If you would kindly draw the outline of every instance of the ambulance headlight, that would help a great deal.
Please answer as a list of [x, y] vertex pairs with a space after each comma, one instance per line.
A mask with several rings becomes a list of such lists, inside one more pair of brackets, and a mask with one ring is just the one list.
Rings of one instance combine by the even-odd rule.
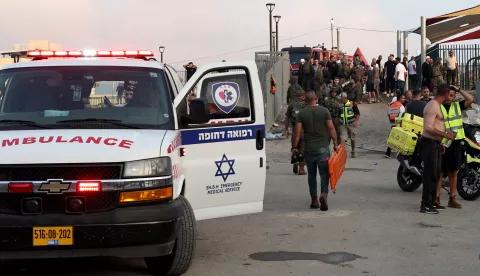
[[143, 177], [168, 176], [172, 174], [172, 170], [171, 159], [168, 157], [160, 157], [162, 158], [157, 158], [142, 160], [127, 162], [125, 163], [123, 175], [124, 178]]

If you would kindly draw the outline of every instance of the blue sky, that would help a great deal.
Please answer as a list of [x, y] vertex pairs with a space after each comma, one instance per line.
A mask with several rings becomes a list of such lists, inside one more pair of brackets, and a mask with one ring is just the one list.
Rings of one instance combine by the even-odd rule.
[[[190, 60], [200, 64], [213, 61], [241, 59], [254, 59], [254, 51], [268, 51], [268, 46], [261, 47], [228, 55], [221, 54], [261, 45], [268, 44], [268, 13], [264, 3], [272, 2], [277, 4], [274, 13], [282, 16], [280, 23], [280, 40], [330, 27], [330, 17], [335, 18], [336, 26], [395, 31], [419, 26], [421, 14], [430, 17], [478, 5], [478, 0], [404, 0], [400, 1], [374, 0], [346, 0], [329, 2], [317, 0], [184, 0], [179, 1], [163, 0], [45, 0], [38, 1], [22, 0], [3, 0], [1, 10], [0, 49], [8, 50], [16, 43], [26, 43], [31, 39], [45, 39], [62, 45], [64, 49], [83, 49], [87, 48], [104, 49], [151, 49], [157, 52], [158, 46], [162, 45], [166, 46], [165, 61], [171, 63], [178, 67]], [[341, 33], [341, 49], [350, 54], [359, 46], [368, 59], [381, 54], [396, 53], [396, 33], [363, 32], [343, 29]], [[324, 44], [330, 48], [330, 30], [325, 30], [279, 43], [280, 47]], [[410, 34], [410, 54], [420, 49], [419, 36]], [[467, 43], [480, 43], [477, 41], [471, 41]], [[205, 59], [196, 58], [211, 57]]]

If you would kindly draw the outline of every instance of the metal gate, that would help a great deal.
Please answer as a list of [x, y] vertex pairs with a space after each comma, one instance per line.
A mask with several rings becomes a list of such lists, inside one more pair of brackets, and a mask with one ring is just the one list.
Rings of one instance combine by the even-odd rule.
[[[290, 74], [290, 61], [288, 52], [257, 52], [255, 55], [255, 60], [257, 65], [259, 77], [262, 88], [265, 112], [266, 131], [269, 131], [280, 112], [283, 104], [286, 104], [287, 91], [289, 86]], [[271, 79], [272, 75], [275, 79], [277, 84], [276, 87], [276, 91], [274, 94], [270, 93], [271, 85]]]

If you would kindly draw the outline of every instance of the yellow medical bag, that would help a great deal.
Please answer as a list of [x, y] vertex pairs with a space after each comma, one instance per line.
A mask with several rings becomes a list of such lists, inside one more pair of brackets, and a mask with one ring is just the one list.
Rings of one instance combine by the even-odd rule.
[[400, 127], [393, 127], [388, 138], [387, 143], [389, 147], [403, 155], [407, 155], [408, 156], [413, 154], [416, 145], [418, 140], [418, 136], [414, 133], [403, 129]]
[[414, 115], [409, 113], [404, 113], [401, 120], [401, 127], [406, 131], [412, 132], [418, 135], [421, 135], [423, 131], [423, 118]]

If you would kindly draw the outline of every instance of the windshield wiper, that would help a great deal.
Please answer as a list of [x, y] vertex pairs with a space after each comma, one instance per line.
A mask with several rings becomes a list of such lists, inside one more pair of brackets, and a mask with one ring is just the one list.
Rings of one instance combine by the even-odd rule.
[[102, 119], [92, 118], [87, 118], [85, 119], [81, 119], [67, 120], [57, 121], [57, 123], [66, 123], [64, 124], [73, 123], [71, 124], [80, 123], [96, 123], [109, 124], [134, 129], [142, 129], [139, 127], [123, 123], [122, 122], [121, 120]]
[[0, 120], [0, 123], [12, 123], [17, 124], [30, 126], [40, 128], [46, 129], [50, 129], [52, 128], [44, 125], [40, 125], [33, 121], [23, 120], [10, 120], [6, 119], [4, 120]]

